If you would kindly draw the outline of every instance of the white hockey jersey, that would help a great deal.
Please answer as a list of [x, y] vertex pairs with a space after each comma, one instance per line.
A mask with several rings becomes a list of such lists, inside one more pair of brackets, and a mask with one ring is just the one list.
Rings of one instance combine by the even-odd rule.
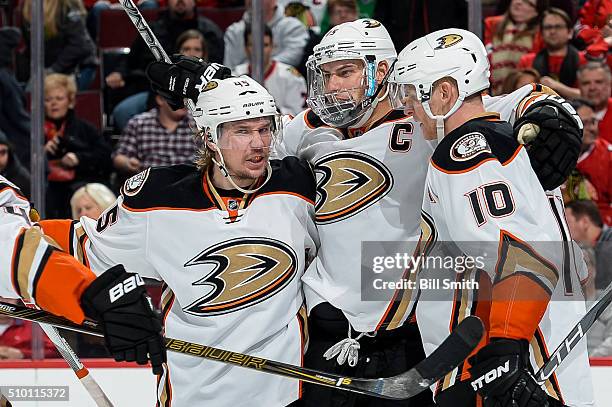
[[[316, 231], [314, 223], [314, 184], [312, 172], [308, 165], [291, 156], [281, 161], [272, 161], [272, 178], [257, 192], [250, 195], [224, 193], [214, 188], [208, 177], [189, 165], [151, 168], [127, 180], [115, 205], [105, 211], [97, 221], [83, 217], [73, 229], [85, 231], [85, 257], [92, 270], [100, 272], [117, 263], [122, 263], [128, 271], [163, 281], [162, 308], [166, 336], [301, 366], [305, 340], [302, 314], [303, 296], [300, 279], [306, 264], [316, 253]], [[208, 405], [217, 407], [284, 406], [297, 399], [300, 393], [299, 381], [168, 351], [168, 364], [158, 382], [157, 396], [161, 406], [185, 406]]]
[[[272, 60], [269, 68], [264, 74], [264, 86], [274, 98], [277, 107], [282, 114], [295, 115], [302, 111], [307, 106], [305, 100], [307, 92], [306, 82], [302, 75], [292, 66], [279, 61]], [[246, 63], [237, 66], [233, 71], [234, 75], [251, 75], [250, 64]]]
[[10, 298], [21, 298], [26, 302], [36, 304], [42, 308], [57, 315], [66, 317], [80, 324], [85, 317], [80, 305], [80, 295], [95, 277], [91, 272], [69, 255], [57, 249], [56, 243], [43, 234], [39, 227], [33, 225], [30, 219], [30, 205], [19, 189], [5, 178], [0, 175], [0, 296]]
[[[565, 224], [560, 194], [547, 196], [531, 167], [526, 151], [512, 136], [512, 125], [499, 121], [496, 113], [490, 113], [467, 122], [443, 138], [430, 160], [423, 200], [423, 246], [431, 260], [454, 252], [455, 259], [469, 257], [476, 266], [468, 271], [451, 267], [428, 267], [420, 272], [417, 286], [421, 287], [417, 309], [417, 321], [427, 321], [419, 326], [427, 355], [437, 348], [455, 326], [468, 315], [477, 315], [486, 323], [489, 337], [504, 337], [530, 340], [532, 361], [536, 372], [586, 311], [576, 264], [577, 258]], [[585, 342], [582, 342], [547, 384], [548, 392], [570, 406], [590, 406], [593, 402], [592, 386]], [[458, 377], [467, 378], [466, 366], [462, 365], [440, 382], [437, 390], [443, 390], [453, 384]], [[454, 288], [444, 285], [444, 281], [462, 283]], [[441, 264], [434, 261], [426, 264]]]
[[[25, 255], [24, 251], [18, 241], [23, 239], [22, 234], [32, 226], [29, 217], [30, 203], [21, 193], [20, 189], [0, 175], [0, 268], [1, 272], [0, 277], [0, 297], [17, 297], [22, 296], [32, 298], [34, 289], [33, 282], [41, 265], [44, 266], [43, 255], [50, 245], [43, 239], [38, 239], [32, 250], [28, 250], [31, 255], [29, 259], [23, 261], [32, 265], [28, 267], [23, 267], [19, 270], [18, 264], [21, 251]], [[21, 271], [16, 277], [15, 271]]]
[[[423, 140], [420, 127], [411, 117], [405, 117], [397, 111], [390, 114], [361, 135], [338, 130], [325, 125], [311, 110], [306, 110], [285, 125], [283, 144], [278, 149], [279, 156], [294, 155], [307, 159], [313, 164], [317, 178], [316, 218], [321, 244], [318, 256], [303, 278], [307, 303], [309, 311], [324, 300], [342, 311], [356, 331], [369, 332], [383, 328], [392, 329], [402, 325], [413, 308], [410, 289], [393, 292], [386, 291], [388, 299], [384, 301], [363, 301], [361, 297], [361, 256], [362, 242], [383, 241], [397, 243], [399, 253], [412, 253], [420, 234], [420, 213], [427, 165], [436, 143]], [[529, 85], [503, 97], [485, 98], [486, 107], [501, 113], [502, 119], [514, 121], [518, 104], [536, 89]], [[400, 279], [403, 275], [400, 270], [394, 278]]]

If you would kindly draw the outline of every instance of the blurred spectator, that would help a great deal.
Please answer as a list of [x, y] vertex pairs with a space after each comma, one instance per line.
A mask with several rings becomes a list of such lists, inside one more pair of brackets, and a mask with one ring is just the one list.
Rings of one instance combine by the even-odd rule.
[[532, 68], [523, 68], [515, 71], [506, 76], [503, 82], [501, 94], [509, 94], [523, 86], [527, 84], [534, 83], [538, 83], [540, 79], [540, 75], [539, 72]]
[[[115, 107], [113, 114], [116, 128], [121, 131], [129, 119], [135, 115], [146, 110], [147, 91], [150, 87], [149, 82], [144, 73], [147, 65], [155, 59], [153, 55], [142, 38], [138, 36], [132, 45], [128, 58], [115, 72], [111, 72], [106, 78], [106, 84], [115, 91], [114, 98], [122, 99], [129, 96]], [[184, 32], [191, 29], [198, 30], [206, 40], [208, 57], [211, 62], [222, 62], [224, 50], [223, 39], [223, 33], [215, 23], [206, 17], [198, 16], [194, 0], [168, 0], [168, 10], [161, 12], [157, 21], [151, 23], [151, 29], [164, 49], [171, 55], [177, 52], [176, 44], [179, 36]]]
[[[117, 0], [113, 0], [113, 4], [107, 0], [85, 0], [85, 5], [88, 10], [86, 21], [87, 29], [92, 39], [96, 40], [98, 34], [100, 14], [105, 10], [112, 8], [114, 6], [121, 7], [117, 2]], [[159, 6], [157, 0], [142, 0], [135, 2], [140, 10], [155, 8]]]
[[602, 28], [607, 25], [609, 16], [612, 14], [612, 3], [608, 0], [588, 0], [580, 10], [579, 13], [580, 24], [594, 28]]
[[12, 70], [13, 62], [13, 51], [19, 43], [21, 36], [19, 30], [13, 27], [0, 28], [0, 128], [12, 144], [15, 153], [25, 167], [29, 169], [30, 161], [30, 118], [25, 108], [25, 94], [22, 88], [17, 81]]
[[610, 69], [606, 63], [592, 61], [580, 67], [577, 74], [578, 83], [582, 97], [593, 105], [595, 110], [595, 116], [599, 122], [599, 136], [612, 143], [612, 108], [611, 110], [612, 102], [611, 94], [612, 88], [612, 77]]
[[306, 77], [307, 74], [306, 69], [306, 63], [310, 55], [312, 55], [314, 47], [321, 41], [320, 28], [316, 25], [318, 24], [315, 20], [308, 6], [303, 5], [304, 2], [298, 2], [294, 1], [287, 4], [284, 15], [297, 18], [306, 27], [308, 34], [308, 40], [305, 46], [301, 62], [296, 67], [302, 76]]
[[191, 56], [203, 59], [204, 61], [208, 61], [208, 49], [206, 41], [203, 35], [197, 30], [192, 29], [184, 32], [177, 38], [176, 48], [180, 54]]
[[0, 174], [19, 187], [24, 195], [29, 198], [30, 196], [30, 172], [21, 163], [18, 158], [14, 153], [12, 146], [5, 134], [0, 129]]
[[[27, 359], [32, 357], [32, 347], [31, 340], [32, 322], [15, 319], [5, 315], [0, 315], [0, 359]], [[46, 335], [43, 335], [44, 353], [44, 358], [58, 358], [59, 356], [54, 345]], [[20, 304], [21, 302], [15, 299], [9, 298], [0, 298], [4, 302], [15, 304]]]
[[[305, 46], [308, 40], [308, 33], [306, 28], [300, 21], [293, 17], [289, 17], [285, 16], [283, 7], [277, 4], [277, 0], [262, 0], [263, 16], [263, 20], [271, 29], [276, 40], [272, 54], [273, 59], [295, 67], [301, 62]], [[251, 18], [250, 14], [251, 0], [246, 0], [246, 5], [247, 9], [241, 20], [230, 25], [225, 32], [225, 52], [224, 65], [232, 69], [241, 64], [247, 62], [244, 40], [244, 33], [246, 25], [250, 24]]]
[[347, 22], [354, 21], [361, 17], [369, 17], [366, 15], [361, 15], [359, 6], [357, 0], [328, 0], [325, 14], [320, 27], [320, 32], [322, 36], [335, 26]]
[[591, 245], [583, 243], [578, 244], [582, 253], [587, 269], [588, 273], [588, 277], [580, 282], [583, 290], [584, 296], [587, 301], [597, 299], [597, 291], [595, 287], [596, 271], [596, 261], [595, 252]]
[[484, 42], [489, 51], [489, 58], [491, 62], [491, 90], [494, 95], [500, 94], [503, 81], [508, 74], [517, 68], [521, 57], [530, 52], [537, 52], [541, 50], [543, 45], [539, 29], [540, 16], [546, 7], [546, 0], [512, 0], [508, 9], [503, 15], [485, 18], [484, 25], [485, 25]]
[[[78, 89], [87, 89], [93, 80], [96, 72], [97, 60], [95, 53], [95, 46], [86, 29], [85, 22], [86, 11], [81, 0], [44, 0], [44, 30], [45, 34], [44, 47], [44, 65], [46, 73], [77, 74]], [[31, 0], [26, 0], [23, 7], [24, 30], [26, 49], [21, 55], [18, 72], [19, 79], [25, 82], [30, 78], [30, 38]]]
[[605, 224], [612, 225], [612, 145], [602, 138], [598, 137], [599, 130], [597, 121], [592, 105], [584, 100], [576, 100], [571, 103], [582, 120], [583, 124], [582, 154], [580, 155], [576, 169], [587, 178], [594, 188], [594, 193], [590, 193], [590, 198], [596, 202], [602, 218]]
[[[587, 333], [587, 341], [588, 353], [590, 357], [601, 357], [612, 356], [612, 309], [606, 309], [597, 319]], [[596, 290], [594, 283], [596, 276], [596, 257], [593, 248], [587, 245], [581, 244], [582, 253], [589, 272], [589, 279], [583, 287], [583, 289], [588, 309], [598, 298], [600, 290]]]
[[150, 167], [186, 163], [192, 163], [195, 157], [196, 145], [193, 135], [192, 121], [186, 109], [172, 110], [165, 100], [160, 96], [154, 96], [157, 107], [133, 117], [128, 123], [119, 141], [113, 154], [113, 163], [116, 169], [125, 176], [130, 176]]
[[596, 260], [596, 266], [595, 289], [605, 289], [612, 280], [612, 228], [603, 224], [600, 214], [595, 203], [589, 200], [575, 200], [566, 204], [566, 217], [572, 238], [577, 242], [588, 245], [594, 249]]
[[[317, 33], [320, 33], [320, 26], [327, 9], [327, 0], [278, 0], [278, 4], [282, 5], [285, 9], [285, 14], [293, 16], [301, 20], [303, 24], [309, 27], [317, 27]], [[306, 19], [303, 20], [298, 16], [291, 14], [287, 14], [287, 9], [292, 7], [290, 5], [298, 5], [309, 12], [305, 15]]]
[[76, 190], [71, 198], [70, 203], [72, 214], [72, 219], [77, 220], [82, 216], [85, 216], [97, 220], [101, 213], [109, 207], [115, 202], [116, 197], [110, 189], [106, 185], [99, 183], [89, 183]]
[[539, 82], [551, 88], [565, 98], [572, 99], [580, 97], [580, 91], [577, 87], [576, 72], [579, 66], [587, 62], [583, 52], [579, 52], [576, 48], [569, 43], [573, 36], [572, 24], [570, 18], [562, 9], [550, 8], [544, 11], [540, 29], [545, 48], [537, 53], [529, 53], [522, 56], [519, 62], [519, 68], [534, 67], [542, 77]]
[[[273, 61], [271, 57], [273, 46], [273, 41], [272, 32], [268, 26], [264, 26], [264, 47], [263, 51], [264, 59], [264, 86], [274, 98], [278, 109], [283, 114], [296, 115], [306, 108], [305, 99], [307, 90], [305, 80], [296, 68], [278, 61]], [[245, 35], [246, 52], [249, 62], [236, 67], [234, 71], [234, 75], [251, 75], [251, 66], [250, 62], [252, 49], [250, 24], [246, 26]]]
[[[122, 131], [130, 119], [137, 114], [146, 111], [147, 100], [149, 96], [149, 91], [143, 91], [127, 98], [116, 107], [113, 112], [115, 125], [118, 130]], [[208, 62], [208, 48], [204, 37], [199, 30], [190, 29], [184, 32], [178, 37], [175, 47], [177, 53], [200, 58]]]
[[388, 30], [398, 53], [411, 41], [434, 31], [451, 27], [467, 29], [468, 13], [467, 1], [429, 0], [406, 0], [400, 1], [378, 0], [376, 4], [373, 17], [381, 22]]
[[[102, 212], [112, 205], [115, 201], [116, 197], [110, 189], [104, 185], [99, 183], [89, 183], [77, 189], [71, 198], [70, 203], [73, 220], [78, 220], [83, 216], [94, 219], [98, 219]], [[109, 357], [109, 354], [104, 344], [103, 338], [77, 333], [71, 332], [62, 336], [67, 337], [78, 352], [79, 357]]]
[[[573, 23], [576, 19], [576, 0], [548, 0], [548, 7], [553, 7], [558, 8], [564, 11], [570, 18]], [[512, 0], [501, 0], [499, 1], [492, 1], [497, 4], [495, 15], [499, 15], [506, 12]], [[582, 0], [580, 1], [586, 1]]]
[[108, 182], [110, 171], [110, 146], [96, 128], [91, 124], [76, 117], [74, 110], [76, 91], [76, 83], [71, 76], [60, 74], [50, 74], [45, 79], [44, 99], [45, 111], [45, 150], [48, 160], [48, 179], [46, 217], [51, 218], [70, 218], [70, 212], [69, 202], [74, 191], [84, 183], [93, 182]]

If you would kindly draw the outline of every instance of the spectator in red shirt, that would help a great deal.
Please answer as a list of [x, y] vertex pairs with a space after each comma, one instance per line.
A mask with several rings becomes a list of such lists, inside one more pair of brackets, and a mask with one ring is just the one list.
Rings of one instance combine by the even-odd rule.
[[569, 43], [573, 36], [573, 32], [570, 18], [563, 10], [556, 8], [550, 8], [544, 11], [540, 30], [545, 48], [537, 53], [533, 52], [523, 55], [519, 62], [519, 68], [532, 67], [538, 71], [542, 77], [540, 83], [548, 86], [567, 99], [572, 99], [580, 97], [580, 91], [577, 87], [576, 78], [576, 72], [579, 66], [587, 62], [583, 52], [579, 51]]
[[581, 93], [581, 97], [589, 102], [594, 106], [595, 116], [599, 122], [599, 136], [609, 142], [612, 142], [612, 98], [610, 98], [612, 87], [612, 76], [610, 69], [606, 63], [596, 61], [592, 61], [580, 67], [577, 74], [579, 88]]
[[586, 25], [595, 28], [603, 28], [607, 23], [608, 17], [612, 12], [612, 2], [604, 0], [589, 0], [584, 5], [579, 12], [581, 25]]
[[[31, 358], [32, 354], [31, 336], [32, 323], [27, 321], [17, 320], [7, 316], [0, 315], [0, 359], [18, 359]], [[57, 358], [58, 354], [52, 342], [44, 335], [44, 358]], [[16, 303], [17, 301], [13, 299], [2, 298], [2, 301], [7, 302]]]
[[599, 130], [593, 107], [593, 105], [583, 100], [577, 100], [570, 103], [576, 110], [582, 121], [584, 126], [583, 135], [582, 153], [578, 160], [577, 169], [580, 173], [584, 175], [593, 186], [595, 190], [596, 194], [591, 198], [597, 205], [604, 223], [608, 225], [612, 225], [612, 145], [605, 140], [598, 136]]

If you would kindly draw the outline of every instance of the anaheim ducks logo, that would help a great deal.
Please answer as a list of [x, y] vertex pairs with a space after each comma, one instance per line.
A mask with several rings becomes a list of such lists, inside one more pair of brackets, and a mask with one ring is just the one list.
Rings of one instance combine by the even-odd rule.
[[315, 171], [317, 178], [316, 222], [320, 224], [330, 223], [342, 220], [354, 215], [378, 201], [390, 191], [393, 185], [393, 179], [391, 173], [382, 163], [370, 156], [359, 152], [347, 151], [333, 153], [323, 157], [315, 163]]
[[463, 38], [461, 35], [457, 34], [449, 34], [436, 39], [437, 43], [438, 41], [438, 46], [434, 48], [436, 50], [441, 49], [448, 48], [460, 42]]
[[186, 263], [185, 267], [206, 264], [214, 265], [214, 269], [203, 278], [193, 283], [193, 285], [202, 286], [208, 290], [207, 294], [183, 309], [187, 313], [198, 316], [208, 316], [225, 314], [254, 305], [274, 295], [284, 288], [295, 276], [297, 267], [297, 256], [291, 247], [281, 241], [265, 238], [238, 238], [223, 242], [205, 250]]

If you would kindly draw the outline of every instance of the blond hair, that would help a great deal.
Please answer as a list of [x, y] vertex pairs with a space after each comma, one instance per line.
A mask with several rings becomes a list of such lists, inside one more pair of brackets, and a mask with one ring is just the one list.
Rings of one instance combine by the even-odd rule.
[[110, 189], [104, 185], [99, 183], [88, 183], [75, 191], [71, 198], [70, 203], [72, 214], [72, 218], [76, 220], [78, 215], [76, 206], [77, 200], [86, 195], [90, 197], [102, 212], [112, 205], [115, 201], [116, 197]]
[[[44, 16], [44, 25], [46, 37], [55, 37], [58, 33], [58, 24], [61, 14], [75, 9], [85, 16], [86, 12], [85, 8], [81, 0], [44, 0], [43, 4]], [[32, 5], [31, 7], [32, 0], [25, 0], [23, 8], [23, 17], [26, 22], [31, 23]]]
[[74, 103], [75, 98], [77, 91], [77, 87], [75, 78], [71, 75], [60, 74], [58, 73], [54, 73], [46, 76], [44, 82], [44, 93], [47, 94], [50, 90], [55, 89], [65, 89], [68, 93], [68, 97], [71, 103]]
[[194, 136], [196, 144], [201, 142], [202, 144], [197, 150], [195, 160], [194, 162], [198, 170], [207, 171], [211, 165], [215, 154], [212, 150], [208, 147], [206, 142], [207, 138], [205, 131], [202, 130], [197, 132]]

